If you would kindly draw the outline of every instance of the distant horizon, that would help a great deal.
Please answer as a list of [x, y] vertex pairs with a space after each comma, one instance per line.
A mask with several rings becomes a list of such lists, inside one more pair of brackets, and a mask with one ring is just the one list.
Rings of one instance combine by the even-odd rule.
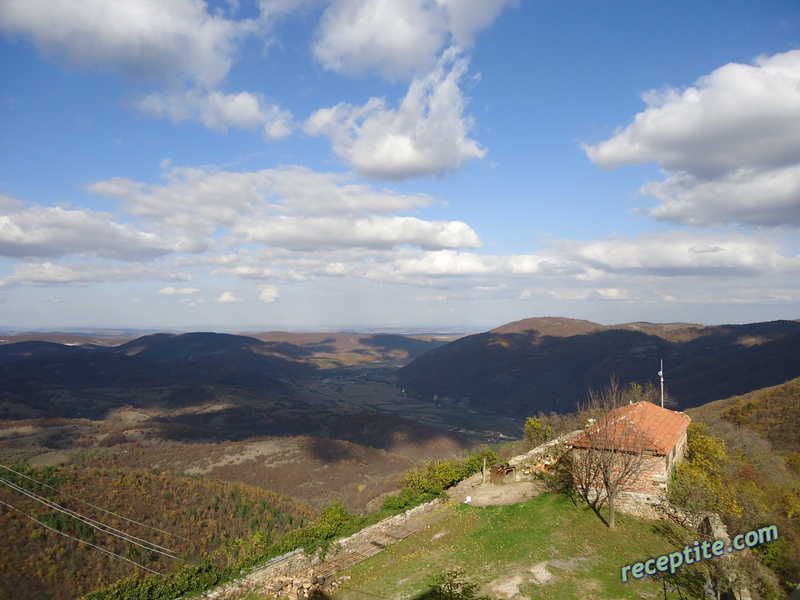
[[251, 333], [266, 333], [270, 332], [299, 333], [386, 334], [432, 335], [465, 334], [483, 333], [514, 322], [530, 319], [552, 318], [591, 322], [605, 327], [637, 323], [659, 325], [682, 324], [708, 327], [732, 325], [744, 325], [780, 321], [800, 321], [800, 317], [770, 319], [758, 321], [703, 323], [692, 321], [656, 321], [636, 320], [605, 323], [593, 320], [552, 315], [528, 317], [481, 327], [460, 327], [384, 326], [323, 326], [319, 327], [289, 326], [239, 326], [232, 328], [219, 325], [205, 325], [194, 327], [133, 327], [119, 326], [93, 327], [85, 326], [63, 327], [13, 327], [0, 325], [0, 335], [49, 334], [81, 335], [86, 334], [128, 335], [132, 334], [145, 335], [159, 333], [219, 333], [245, 335]]

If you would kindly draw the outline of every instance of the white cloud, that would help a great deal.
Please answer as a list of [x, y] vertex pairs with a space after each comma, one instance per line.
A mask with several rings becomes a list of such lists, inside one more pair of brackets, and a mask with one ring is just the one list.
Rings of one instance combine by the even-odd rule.
[[184, 288], [166, 287], [159, 290], [158, 294], [169, 295], [189, 295], [198, 293], [200, 290], [196, 288]]
[[9, 0], [0, 4], [0, 32], [28, 37], [42, 54], [70, 67], [98, 67], [121, 73], [131, 79], [159, 85], [164, 90], [141, 95], [131, 102], [130, 106], [152, 117], [167, 118], [175, 122], [190, 121], [200, 123], [215, 131], [224, 131], [230, 128], [259, 129], [267, 141], [282, 139], [295, 131], [294, 119], [290, 112], [252, 92], [226, 93], [219, 90], [239, 56], [240, 47], [245, 38], [251, 35], [269, 36], [278, 17], [295, 9], [304, 2], [259, 2], [260, 16], [256, 19], [233, 20], [225, 18], [221, 9], [210, 12], [204, 0], [127, 0], [123, 2], [109, 2], [105, 0], [35, 0]]
[[664, 169], [675, 173], [663, 182], [646, 184], [640, 191], [660, 199], [662, 205], [642, 212], [659, 219], [694, 225], [715, 225], [734, 222], [752, 226], [800, 225], [800, 73], [800, 50], [757, 59], [753, 65], [730, 63], [699, 79], [694, 86], [682, 91], [672, 89], [662, 93], [652, 92], [645, 96], [649, 108], [635, 116], [633, 123], [610, 139], [595, 146], [584, 146], [589, 158], [603, 168], [654, 161]]
[[121, 200], [130, 213], [142, 218], [160, 219], [177, 226], [200, 225], [206, 229], [219, 225], [231, 225], [242, 215], [275, 212], [279, 214], [352, 215], [405, 211], [431, 204], [433, 199], [426, 194], [406, 195], [386, 190], [378, 190], [366, 185], [354, 183], [351, 176], [333, 173], [317, 173], [299, 165], [241, 173], [191, 167], [171, 167], [162, 176], [166, 184], [147, 184], [124, 178], [115, 178], [90, 184], [87, 188], [90, 192]]
[[460, 45], [468, 46], [473, 44], [475, 34], [486, 27], [492, 24], [495, 20], [506, 7], [518, 5], [517, 0], [438, 0], [437, 4], [445, 11], [448, 29], [452, 36], [454, 42]]
[[123, 2], [109, 2], [105, 0], [6, 0], [0, 4], [0, 29], [8, 34], [22, 35], [30, 38], [41, 53], [70, 66], [89, 67], [93, 65], [122, 72], [129, 77], [171, 83], [177, 78], [208, 87], [216, 85], [226, 77], [235, 57], [238, 37], [250, 27], [251, 23], [237, 23], [207, 12], [207, 4], [201, 0], [127, 0]]
[[320, 23], [319, 38], [314, 47], [314, 54], [327, 69], [353, 75], [375, 70], [384, 76], [393, 79], [405, 78], [419, 68], [428, 65], [445, 42], [446, 31], [443, 13], [435, 4], [424, 0], [334, 0], [324, 14]]
[[794, 273], [800, 268], [800, 257], [792, 255], [785, 240], [773, 235], [745, 235], [738, 233], [700, 233], [679, 231], [644, 234], [632, 237], [618, 237], [601, 241], [554, 240], [550, 242], [548, 251], [566, 260], [582, 265], [593, 280], [601, 273], [610, 274], [627, 273], [670, 278], [681, 276], [722, 276], [737, 275], [754, 276], [767, 273]]
[[331, 108], [321, 109], [312, 114], [305, 124], [305, 132], [313, 136], [324, 135], [330, 139], [334, 152], [340, 160], [360, 174], [380, 179], [401, 180], [409, 177], [443, 173], [457, 169], [468, 159], [485, 157], [487, 151], [468, 136], [473, 126], [472, 118], [464, 115], [466, 101], [458, 84], [468, 68], [468, 60], [462, 56], [459, 47], [450, 47], [431, 72], [412, 81], [407, 94], [397, 109], [388, 108], [383, 98], [371, 98], [363, 107], [341, 103]]
[[19, 258], [32, 257], [51, 257], [71, 255], [82, 255], [129, 261], [144, 260], [167, 255], [175, 251], [183, 243], [179, 237], [163, 236], [139, 229], [128, 223], [123, 224], [114, 222], [112, 214], [84, 209], [66, 209], [58, 207], [32, 206], [27, 207], [7, 196], [3, 200], [7, 213], [0, 216], [0, 256]]
[[182, 298], [178, 301], [185, 305], [192, 307], [205, 303], [205, 300], [202, 298]]
[[652, 91], [644, 97], [650, 107], [636, 116], [632, 124], [609, 140], [595, 146], [586, 148], [589, 158], [603, 168], [612, 168], [627, 164], [657, 161], [664, 169], [702, 174], [713, 174], [737, 169], [745, 165], [773, 168], [800, 162], [800, 88], [797, 83], [800, 76], [800, 49], [786, 53], [757, 59], [754, 65], [730, 63], [699, 79], [695, 86], [682, 91], [671, 89], [661, 93]]
[[259, 298], [260, 301], [266, 303], [272, 303], [277, 301], [280, 297], [280, 293], [278, 287], [273, 285], [263, 285], [258, 287], [260, 291]]
[[3, 279], [3, 285], [8, 287], [27, 286], [87, 286], [94, 283], [110, 283], [128, 281], [189, 281], [193, 279], [192, 275], [168, 265], [157, 265], [148, 263], [136, 264], [123, 264], [108, 262], [80, 262], [58, 263], [48, 261], [40, 263], [27, 262], [17, 265], [13, 270], [13, 274]]
[[229, 291], [224, 291], [215, 301], [219, 303], [231, 303], [242, 302], [243, 300], [235, 296], [233, 292]]
[[749, 225], [776, 227], [781, 226], [800, 227], [800, 164], [782, 168], [763, 170], [747, 167], [732, 171], [708, 180], [686, 173], [681, 173], [668, 177], [665, 181], [648, 183], [640, 189], [640, 193], [652, 196], [663, 202], [652, 209], [642, 209], [638, 211], [658, 220], [675, 222], [695, 226], [714, 226], [732, 223], [741, 223]]
[[413, 217], [383, 215], [428, 206], [434, 200], [428, 195], [404, 195], [355, 183], [350, 176], [327, 173], [315, 173], [299, 166], [243, 173], [174, 167], [164, 173], [165, 185], [148, 185], [120, 177], [88, 185], [89, 191], [122, 201], [127, 212], [141, 219], [157, 220], [164, 226], [194, 240], [196, 244], [210, 244], [210, 236], [222, 231], [230, 235], [226, 243], [256, 243], [295, 250], [313, 248], [363, 246], [376, 248], [411, 245], [427, 248], [473, 248], [481, 245], [477, 234], [464, 223], [456, 221], [426, 221]]
[[505, 7], [515, 4], [515, 0], [440, 0], [433, 2], [426, 0], [333, 0], [321, 20], [313, 53], [327, 69], [352, 75], [376, 72], [389, 79], [402, 79], [429, 68], [443, 47], [450, 44], [471, 45], [475, 34], [493, 22]]
[[800, 258], [792, 251], [789, 239], [772, 235], [673, 231], [588, 241], [568, 240], [550, 240], [542, 250], [531, 254], [495, 255], [450, 249], [430, 250], [419, 248], [359, 248], [354, 245], [330, 249], [310, 245], [290, 250], [269, 246], [256, 253], [241, 253], [238, 259], [220, 263], [213, 274], [251, 281], [286, 281], [299, 282], [339, 277], [413, 286], [452, 289], [464, 293], [479, 291], [484, 295], [501, 294], [506, 297], [530, 298], [537, 286], [547, 289], [568, 289], [571, 296], [611, 300], [635, 298], [635, 291], [653, 281], [668, 286], [679, 280], [701, 280], [711, 288], [723, 281], [738, 281], [744, 290], [767, 278], [793, 278], [800, 270]]
[[[271, 279], [279, 276], [282, 268], [303, 271], [315, 277], [329, 276], [330, 265], [336, 265], [333, 274], [406, 285], [442, 287], [464, 291], [471, 289], [491, 290], [493, 286], [509, 286], [508, 294], [523, 298], [530, 297], [535, 282], [544, 287], [566, 286], [583, 294], [602, 299], [626, 299], [648, 281], [672, 282], [689, 278], [702, 279], [711, 287], [723, 280], [737, 281], [745, 288], [764, 278], [792, 278], [800, 271], [800, 257], [793, 253], [789, 241], [773, 235], [746, 235], [738, 233], [697, 233], [674, 231], [589, 241], [567, 240], [550, 240], [545, 248], [536, 253], [519, 255], [483, 255], [472, 252], [449, 250], [428, 251], [410, 248], [390, 251], [342, 250], [332, 254], [308, 252], [292, 254], [291, 259], [273, 252], [263, 256], [251, 256], [249, 268], [238, 273], [258, 279], [257, 264], [271, 264], [271, 271], [260, 274]], [[233, 275], [235, 271], [224, 268], [223, 273]], [[246, 267], [241, 261], [236, 268]]]
[[188, 120], [202, 123], [210, 129], [217, 131], [225, 131], [229, 128], [246, 129], [262, 128], [263, 136], [269, 141], [280, 139], [289, 135], [294, 129], [294, 119], [291, 112], [269, 103], [261, 96], [247, 92], [228, 94], [215, 90], [207, 91], [185, 90], [180, 92], [152, 93], [131, 103], [135, 108], [153, 117], [168, 118], [177, 123]]
[[430, 249], [476, 247], [480, 245], [479, 236], [464, 222], [430, 222], [411, 217], [394, 217], [372, 216], [358, 219], [348, 218], [301, 218], [284, 216], [275, 218], [250, 222], [234, 229], [234, 234], [239, 235], [248, 243], [255, 242], [292, 249], [322, 249], [330, 247], [354, 247], [387, 248], [409, 245]]
[[624, 301], [630, 299], [630, 294], [628, 290], [615, 288], [585, 289], [562, 289], [548, 291], [548, 295], [558, 300], [583, 301], [594, 301], [598, 300], [611, 301]]

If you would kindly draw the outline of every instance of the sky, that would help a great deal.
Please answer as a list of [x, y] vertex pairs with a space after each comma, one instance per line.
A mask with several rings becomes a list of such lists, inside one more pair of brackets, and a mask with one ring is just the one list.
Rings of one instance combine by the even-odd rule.
[[562, 316], [610, 324], [637, 321], [725, 324], [800, 318], [800, 8], [796, 0], [604, 0], [0, 0], [0, 328], [51, 329], [116, 327], [171, 330], [374, 329], [484, 330], [527, 317]]

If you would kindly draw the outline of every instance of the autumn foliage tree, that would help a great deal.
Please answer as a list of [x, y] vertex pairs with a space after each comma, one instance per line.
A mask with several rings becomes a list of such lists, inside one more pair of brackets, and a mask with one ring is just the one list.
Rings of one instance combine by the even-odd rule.
[[572, 442], [573, 450], [572, 455], [573, 479], [576, 488], [596, 510], [606, 502], [609, 508], [609, 529], [615, 529], [615, 505], [619, 492], [641, 472], [644, 462], [645, 437], [628, 419], [614, 414], [631, 400], [630, 390], [622, 390], [617, 379], [612, 378], [609, 386], [600, 391], [590, 390], [588, 402], [583, 412], [592, 416], [594, 422]]

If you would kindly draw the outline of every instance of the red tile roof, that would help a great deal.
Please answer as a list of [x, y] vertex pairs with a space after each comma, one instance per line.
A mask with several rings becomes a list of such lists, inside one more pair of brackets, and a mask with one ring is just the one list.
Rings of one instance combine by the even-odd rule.
[[[664, 456], [675, 448], [692, 419], [684, 414], [665, 409], [649, 402], [642, 401], [631, 405], [626, 405], [612, 411], [578, 435], [572, 443], [572, 447], [585, 448], [598, 447], [598, 443], [602, 444], [604, 440], [615, 440], [616, 449], [637, 452], [648, 450]], [[603, 436], [602, 431], [608, 428], [617, 428], [618, 432], [613, 435]], [[625, 424], [625, 428], [617, 427]]]

